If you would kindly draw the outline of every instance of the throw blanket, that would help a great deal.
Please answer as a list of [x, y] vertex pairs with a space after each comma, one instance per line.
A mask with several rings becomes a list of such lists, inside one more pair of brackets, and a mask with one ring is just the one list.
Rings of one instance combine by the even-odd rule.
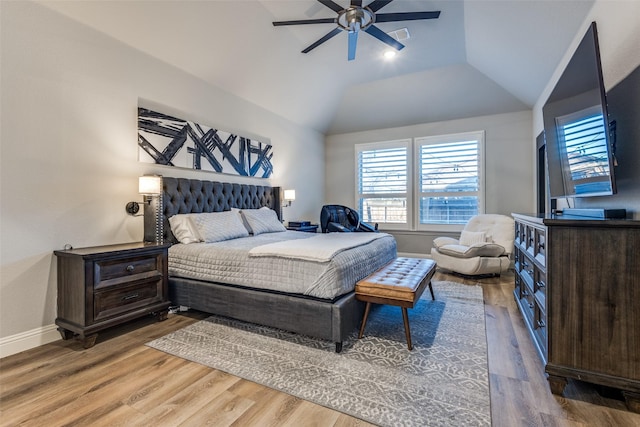
[[363, 245], [389, 235], [385, 233], [373, 233], [365, 232], [343, 233], [337, 232], [333, 233], [319, 234], [310, 238], [298, 240], [286, 241], [267, 244], [255, 247], [249, 251], [249, 256], [258, 257], [260, 256], [264, 257], [268, 256], [290, 258], [321, 262], [327, 262], [331, 260], [334, 255], [344, 250]]

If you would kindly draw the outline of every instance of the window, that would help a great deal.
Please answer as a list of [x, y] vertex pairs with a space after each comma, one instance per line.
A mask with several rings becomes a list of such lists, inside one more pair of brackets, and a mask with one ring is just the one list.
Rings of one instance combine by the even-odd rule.
[[356, 145], [356, 204], [362, 221], [380, 224], [381, 229], [417, 229], [460, 230], [470, 217], [483, 211], [483, 156], [484, 132], [471, 132], [462, 134], [427, 137]]
[[356, 173], [357, 207], [362, 221], [376, 223], [387, 229], [405, 229], [409, 227], [409, 189], [411, 181], [409, 181], [411, 140], [401, 140], [381, 143], [363, 144], [356, 145]]
[[424, 229], [431, 225], [465, 225], [470, 218], [483, 210], [481, 192], [482, 187], [481, 158], [483, 135], [482, 131], [463, 134], [416, 138], [415, 142], [418, 160], [417, 173], [418, 229]]

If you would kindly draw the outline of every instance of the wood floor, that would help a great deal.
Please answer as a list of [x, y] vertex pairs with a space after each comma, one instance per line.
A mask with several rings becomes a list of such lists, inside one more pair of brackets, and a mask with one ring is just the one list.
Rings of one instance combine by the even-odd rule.
[[[323, 407], [185, 360], [171, 356], [145, 346], [146, 342], [188, 325], [207, 316], [201, 313], [170, 315], [165, 322], [156, 323], [150, 316], [99, 334], [95, 347], [85, 351], [78, 341], [58, 341], [0, 360], [0, 425], [53, 426], [203, 426], [364, 426], [369, 424]], [[481, 283], [484, 290], [493, 426], [640, 426], [640, 414], [629, 413], [617, 395], [605, 397], [589, 384], [571, 380], [564, 397], [553, 396], [549, 391], [541, 363], [514, 303], [511, 292], [513, 275], [475, 281], [437, 273], [433, 280], [452, 280], [469, 284]]]

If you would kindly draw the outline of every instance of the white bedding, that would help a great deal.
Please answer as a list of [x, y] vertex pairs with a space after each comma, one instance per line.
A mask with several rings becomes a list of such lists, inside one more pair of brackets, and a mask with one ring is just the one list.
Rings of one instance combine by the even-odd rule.
[[321, 262], [328, 262], [338, 253], [351, 248], [357, 247], [388, 235], [384, 233], [326, 233], [324, 234], [315, 234], [311, 237], [307, 239], [303, 239], [278, 242], [257, 246], [253, 248], [249, 251], [249, 255], [253, 257], [266, 256], [290, 258]]
[[321, 262], [269, 256], [250, 257], [249, 251], [256, 247], [286, 240], [297, 240], [314, 238], [318, 234], [293, 231], [285, 231], [229, 240], [222, 242], [211, 243], [175, 244], [169, 250], [169, 275], [213, 282], [224, 283], [305, 295], [327, 299], [332, 299], [353, 290], [356, 282], [389, 262], [396, 257], [396, 243], [394, 237], [383, 233], [374, 240], [357, 247], [339, 251], [329, 262]]

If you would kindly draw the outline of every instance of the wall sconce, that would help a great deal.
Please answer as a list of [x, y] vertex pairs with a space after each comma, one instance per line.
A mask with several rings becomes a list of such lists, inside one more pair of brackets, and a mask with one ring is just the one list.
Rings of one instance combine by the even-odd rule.
[[[143, 202], [150, 205], [153, 196], [159, 196], [162, 192], [162, 176], [158, 175], [145, 175], [139, 177], [139, 194], [144, 195]], [[135, 216], [140, 216], [143, 214], [138, 214], [140, 207], [139, 202], [132, 201], [127, 203], [125, 208], [128, 214]]]
[[284, 194], [283, 198], [284, 202], [283, 207], [290, 207], [293, 200], [294, 202], [295, 198], [295, 189], [286, 189], [285, 191], [284, 189]]

